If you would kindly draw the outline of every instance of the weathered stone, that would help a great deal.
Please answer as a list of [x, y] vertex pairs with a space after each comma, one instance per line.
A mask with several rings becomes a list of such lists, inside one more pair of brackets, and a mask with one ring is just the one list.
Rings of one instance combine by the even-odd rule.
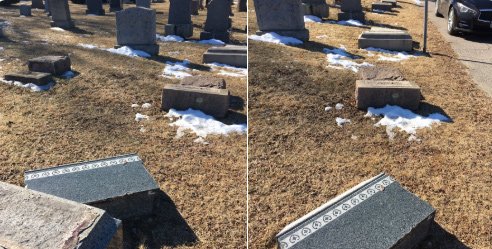
[[190, 108], [199, 110], [209, 115], [219, 118], [225, 117], [229, 108], [229, 97], [230, 99], [229, 91], [225, 89], [221, 89], [198, 87], [178, 85], [169, 85], [169, 84], [164, 87], [162, 95], [162, 110], [169, 111], [170, 109], [185, 110]]
[[384, 49], [398, 51], [413, 51], [413, 41], [411, 36], [405, 31], [393, 29], [381, 28], [376, 27], [372, 27], [370, 31], [364, 31], [359, 37], [358, 43], [360, 48], [366, 48], [371, 47]]
[[32, 6], [26, 5], [20, 5], [19, 7], [20, 15], [23, 16], [32, 16], [31, 7]]
[[181, 80], [180, 84], [186, 86], [203, 87], [207, 88], [226, 89], [226, 83], [224, 79], [211, 76], [201, 75], [199, 76], [194, 76], [186, 77]]
[[190, 5], [191, 3], [190, 7], [191, 11], [191, 15], [199, 15], [199, 10], [200, 6], [199, 5], [199, 0], [191, 0]]
[[60, 75], [66, 72], [71, 70], [71, 62], [69, 56], [44, 56], [40, 57], [34, 58], [28, 61], [28, 66], [30, 71], [36, 72], [40, 72], [49, 73], [55, 75]]
[[435, 210], [427, 203], [405, 189], [395, 180], [385, 174], [381, 174], [358, 185], [284, 228], [277, 236], [279, 248], [284, 249], [320, 249], [333, 248], [342, 249], [365, 248], [390, 249], [412, 249], [427, 237], [435, 215]]
[[29, 71], [27, 72], [9, 73], [4, 76], [4, 79], [10, 81], [17, 81], [25, 84], [30, 83], [40, 86], [46, 85], [53, 82], [54, 81], [51, 75], [51, 74], [48, 73], [32, 72]]
[[397, 0], [382, 0], [382, 2], [387, 3], [391, 3], [393, 6], [394, 7], [398, 6], [397, 5]]
[[294, 37], [303, 41], [309, 40], [309, 32], [305, 27], [303, 13], [303, 9], [301, 4], [301, 0], [254, 0], [255, 9], [259, 30], [256, 35], [262, 35], [269, 32], [274, 32], [280, 35]]
[[65, 165], [37, 170], [29, 171], [25, 173], [25, 183], [27, 188], [96, 207], [104, 210], [114, 217], [124, 220], [128, 219], [152, 214], [155, 195], [160, 188], [145, 168], [140, 158], [136, 154], [127, 155], [104, 159]]
[[412, 82], [406, 81], [388, 81], [366, 80], [358, 80], [356, 83], [356, 91], [355, 95], [358, 109], [366, 109], [369, 107], [379, 108], [388, 105], [396, 105], [407, 109], [414, 110], [418, 109], [421, 98], [421, 91], [419, 86]]
[[44, 2], [43, 4], [43, 0], [32, 0], [31, 8], [32, 7], [34, 9], [44, 9], [45, 7]]
[[316, 16], [322, 18], [328, 18], [329, 16], [329, 7], [325, 0], [302, 0], [302, 4], [304, 12], [304, 15], [311, 15]]
[[111, 12], [115, 12], [120, 11], [123, 9], [123, 4], [122, 0], [110, 0], [109, 3], [110, 7], [109, 11]]
[[226, 43], [228, 43], [230, 39], [230, 34], [229, 30], [231, 27], [231, 21], [230, 17], [231, 11], [230, 0], [211, 0], [208, 5], [207, 17], [204, 28], [204, 31], [201, 32], [200, 37], [201, 40], [216, 39], [220, 40]]
[[116, 245], [122, 245], [121, 221], [114, 219], [101, 209], [96, 208], [57, 197], [0, 182], [0, 247], [11, 248], [36, 249], [43, 248], [90, 249], [121, 248]]
[[102, 0], [86, 0], [87, 7], [86, 14], [91, 15], [105, 15], [105, 10], [103, 9], [103, 5]]
[[393, 67], [378, 66], [374, 66], [372, 67], [361, 67], [359, 70], [359, 79], [364, 80], [385, 80], [400, 81], [405, 80], [405, 79], [402, 72], [398, 69]]
[[247, 12], [247, 0], [238, 0], [237, 11], [240, 12]]
[[180, 36], [186, 38], [193, 36], [193, 27], [191, 17], [191, 0], [170, 0], [170, 7], [169, 11], [168, 24], [165, 25], [165, 35], [175, 35]]
[[159, 54], [159, 46], [156, 42], [156, 14], [155, 10], [146, 8], [137, 7], [135, 8], [130, 8], [117, 12], [116, 13], [116, 21], [117, 47], [128, 46], [134, 49], [141, 50], [153, 55]]
[[136, 0], [136, 5], [137, 7], [150, 8], [151, 6], [151, 0]]
[[372, 3], [372, 11], [392, 11], [393, 5], [392, 3], [380, 2], [375, 2], [377, 3]]
[[361, 0], [342, 0], [341, 5], [341, 11], [338, 15], [338, 19], [339, 21], [346, 20], [357, 20], [361, 22], [365, 22], [365, 15], [362, 9], [362, 7]]
[[245, 46], [228, 45], [223, 47], [212, 47], [208, 49], [206, 53], [204, 53], [203, 58], [203, 63], [219, 63], [237, 67], [242, 67], [247, 68], [247, 47]]
[[53, 27], [58, 27], [67, 29], [72, 28], [75, 26], [71, 18], [68, 2], [68, 0], [48, 0], [47, 3], [49, 14], [51, 14], [51, 20], [52, 18], [51, 25]]

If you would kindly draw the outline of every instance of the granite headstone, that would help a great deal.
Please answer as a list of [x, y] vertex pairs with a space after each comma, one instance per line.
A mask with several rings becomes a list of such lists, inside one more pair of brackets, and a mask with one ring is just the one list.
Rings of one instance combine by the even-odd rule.
[[103, 5], [102, 0], [86, 0], [87, 7], [86, 14], [91, 15], [105, 15], [105, 10], [103, 9]]
[[110, 0], [109, 4], [110, 6], [109, 12], [110, 10], [110, 12], [114, 12], [121, 11], [123, 8], [123, 1], [121, 0]]
[[208, 6], [207, 17], [204, 28], [204, 31], [201, 32], [200, 37], [201, 40], [216, 39], [220, 40], [228, 44], [230, 38], [231, 18], [230, 20], [231, 9], [230, 0], [211, 0]]
[[325, 0], [302, 0], [302, 4], [304, 12], [304, 15], [312, 15], [316, 16], [320, 18], [327, 18], [329, 15], [329, 7]]
[[48, 0], [50, 4], [46, 4], [49, 5], [49, 10], [51, 14], [51, 20], [52, 18], [51, 25], [53, 27], [68, 28], [72, 28], [75, 26], [71, 18], [68, 2], [68, 0]]
[[32, 7], [34, 9], [44, 9], [45, 7], [44, 2], [43, 4], [43, 0], [32, 0], [31, 8]]
[[170, 0], [170, 4], [168, 20], [168, 24], [165, 25], [165, 35], [173, 35], [180, 36], [186, 38], [193, 36], [193, 27], [191, 17], [191, 0]]
[[26, 5], [20, 5], [19, 8], [20, 16], [32, 16], [31, 7], [32, 6]]
[[338, 20], [357, 20], [363, 22], [365, 21], [365, 15], [363, 11], [362, 6], [361, 0], [342, 0], [340, 10], [341, 8], [341, 12], [338, 15]]
[[116, 12], [116, 29], [117, 43], [116, 48], [123, 46], [127, 46], [135, 49], [144, 51], [152, 55], [157, 55], [159, 51], [159, 46], [156, 42], [156, 11], [152, 9], [138, 7], [135, 7]]
[[150, 8], [151, 6], [151, 0], [136, 0], [136, 5], [137, 7]]

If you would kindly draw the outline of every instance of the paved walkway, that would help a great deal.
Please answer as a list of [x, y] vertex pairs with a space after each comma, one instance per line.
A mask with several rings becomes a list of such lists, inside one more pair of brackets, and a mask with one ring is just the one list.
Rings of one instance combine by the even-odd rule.
[[480, 88], [487, 92], [492, 98], [492, 33], [489, 35], [473, 35], [467, 34], [456, 37], [450, 36], [447, 32], [447, 19], [436, 17], [434, 14], [435, 3], [429, 1], [429, 18], [443, 35], [447, 41], [451, 43], [453, 49], [458, 55], [459, 59], [468, 67], [473, 78]]

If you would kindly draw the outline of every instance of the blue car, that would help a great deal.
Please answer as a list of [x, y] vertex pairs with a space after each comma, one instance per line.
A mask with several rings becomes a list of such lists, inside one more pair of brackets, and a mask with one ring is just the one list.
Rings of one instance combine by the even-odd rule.
[[492, 32], [492, 0], [436, 0], [436, 4], [435, 15], [441, 17], [447, 17], [448, 21], [448, 25], [447, 30], [450, 35], [456, 35], [460, 32]]

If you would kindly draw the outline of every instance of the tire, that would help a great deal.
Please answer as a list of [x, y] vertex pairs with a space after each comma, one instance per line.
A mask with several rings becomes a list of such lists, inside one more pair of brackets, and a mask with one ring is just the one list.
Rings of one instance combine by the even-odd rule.
[[448, 14], [448, 21], [447, 30], [448, 34], [453, 35], [451, 36], [456, 36], [458, 32], [456, 27], [457, 25], [457, 18], [453, 7], [451, 7]]
[[443, 16], [440, 12], [439, 14], [439, 10], [440, 0], [436, 0], [435, 7], [435, 16], [438, 17], [443, 17]]

